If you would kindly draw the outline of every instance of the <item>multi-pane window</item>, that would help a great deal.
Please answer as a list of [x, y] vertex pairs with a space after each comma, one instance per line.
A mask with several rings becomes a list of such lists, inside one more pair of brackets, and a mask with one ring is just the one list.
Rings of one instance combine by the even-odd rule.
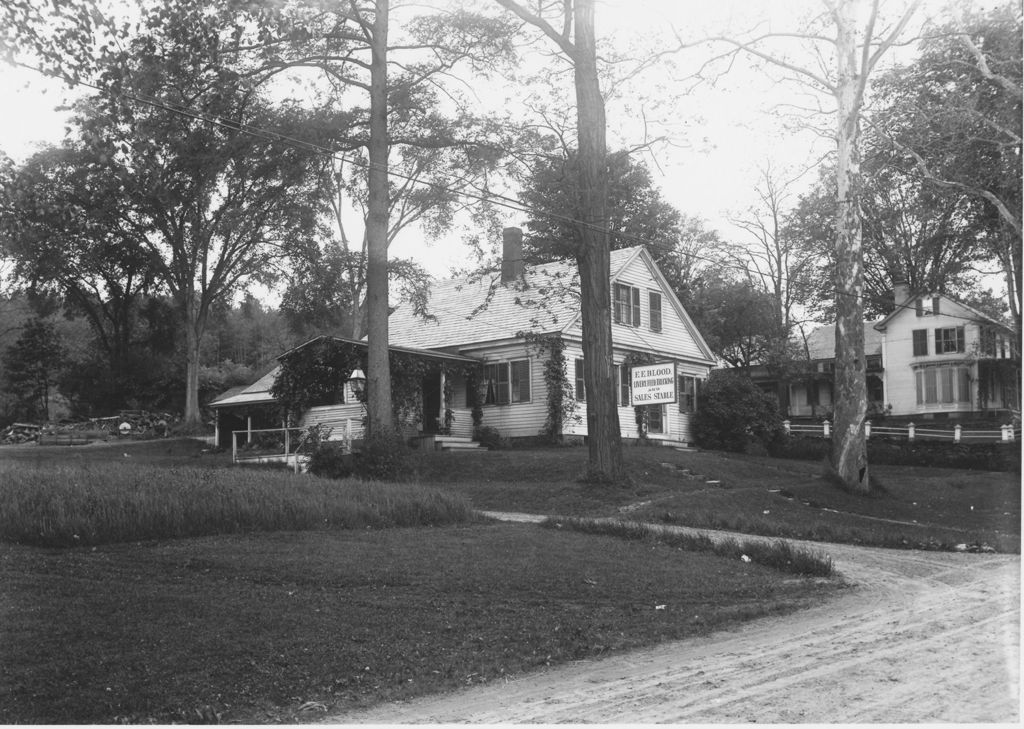
[[971, 401], [971, 386], [969, 369], [964, 367], [929, 367], [915, 372], [917, 405], [928, 405], [942, 403], [965, 403]]
[[699, 388], [699, 380], [695, 377], [683, 375], [679, 377], [678, 387], [679, 389], [679, 412], [684, 413], [692, 413], [697, 411], [697, 399]]
[[613, 316], [614, 322], [638, 328], [641, 324], [640, 289], [629, 285], [616, 283], [613, 292]]
[[575, 396], [576, 400], [582, 402], [586, 400], [584, 363], [584, 360], [577, 358], [575, 361], [574, 383], [575, 381]]
[[630, 377], [630, 368], [626, 365], [615, 365], [616, 379], [618, 384], [617, 393], [618, 407], [626, 407], [630, 405], [630, 388], [631, 384]]
[[965, 346], [964, 327], [952, 327], [948, 328], [939, 328], [935, 330], [935, 346], [936, 354], [951, 353], [961, 353], [965, 351]]
[[928, 353], [928, 340], [927, 336], [928, 330], [924, 329], [919, 329], [917, 330], [913, 330], [913, 356], [926, 356]]
[[511, 403], [526, 402], [530, 401], [530, 364], [528, 359], [505, 362], [501, 362], [484, 365], [484, 404], [493, 405], [506, 405]]
[[659, 405], [653, 405], [651, 406], [646, 406], [647, 424], [647, 433], [664, 433], [664, 414], [663, 406]]
[[658, 292], [649, 291], [649, 325], [651, 331], [658, 332], [662, 331], [662, 295]]

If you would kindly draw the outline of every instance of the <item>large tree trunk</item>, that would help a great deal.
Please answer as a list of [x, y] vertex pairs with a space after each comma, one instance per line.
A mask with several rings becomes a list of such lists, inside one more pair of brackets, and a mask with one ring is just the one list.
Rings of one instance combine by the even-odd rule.
[[864, 422], [867, 412], [867, 400], [863, 324], [863, 263], [860, 194], [859, 110], [855, 7], [855, 0], [842, 0], [836, 12], [837, 30], [838, 81], [836, 91], [838, 105], [837, 132], [837, 201], [836, 224], [836, 350], [834, 424], [831, 453], [831, 464], [835, 474], [849, 490], [861, 493], [870, 491]]
[[367, 235], [367, 328], [368, 350], [367, 372], [368, 416], [368, 435], [389, 434], [394, 428], [389, 360], [387, 246], [388, 205], [387, 56], [389, 0], [376, 0], [372, 37], [371, 82], [370, 97], [371, 102], [370, 121]]
[[186, 426], [199, 426], [201, 422], [199, 406], [199, 377], [201, 341], [201, 328], [193, 295], [189, 293], [184, 303], [184, 312], [186, 340], [186, 393], [183, 419]]
[[576, 56], [574, 66], [578, 121], [581, 210], [580, 245], [577, 255], [581, 284], [582, 330], [586, 389], [589, 461], [587, 478], [591, 481], [615, 481], [620, 479], [623, 471], [621, 437], [616, 404], [611, 330], [610, 257], [605, 215], [606, 197], [606, 128], [604, 106], [597, 75], [593, 0], [576, 0], [574, 11]]

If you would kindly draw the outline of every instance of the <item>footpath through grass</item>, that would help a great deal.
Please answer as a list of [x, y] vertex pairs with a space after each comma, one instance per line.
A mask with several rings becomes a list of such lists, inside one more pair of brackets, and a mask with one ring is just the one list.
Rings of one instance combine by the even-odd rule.
[[625, 448], [633, 485], [595, 488], [575, 480], [585, 467], [586, 448], [493, 451], [483, 454], [424, 453], [419, 460], [421, 482], [464, 495], [475, 508], [568, 516], [618, 516], [632, 520], [729, 530], [762, 535], [900, 548], [950, 549], [960, 545], [1020, 553], [1021, 475], [1014, 473], [890, 466], [872, 467], [872, 473], [884, 490], [867, 498], [845, 493], [823, 478], [824, 464], [764, 457], [650, 447]]

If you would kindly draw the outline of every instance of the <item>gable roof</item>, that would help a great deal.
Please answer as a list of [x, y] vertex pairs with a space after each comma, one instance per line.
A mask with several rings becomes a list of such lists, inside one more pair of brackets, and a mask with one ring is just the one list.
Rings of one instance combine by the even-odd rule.
[[[814, 360], [835, 359], [835, 336], [836, 328], [834, 324], [818, 327], [809, 334], [806, 341], [809, 359]], [[882, 351], [882, 335], [875, 322], [864, 322], [863, 327], [864, 331], [865, 355], [880, 355]]]
[[[417, 315], [410, 304], [402, 304], [389, 316], [389, 340], [404, 346], [445, 350], [483, 343], [512, 341], [524, 330], [544, 334], [564, 333], [574, 327], [581, 318], [579, 300], [580, 282], [575, 261], [561, 260], [524, 267], [523, 277], [509, 284], [501, 283], [499, 271], [482, 277], [443, 280], [432, 283], [425, 308], [426, 315]], [[613, 282], [636, 258], [641, 258], [662, 288], [698, 346], [710, 363], [714, 356], [649, 253], [642, 245], [610, 251], [610, 274]]]
[[[562, 260], [547, 263], [525, 266], [522, 278], [509, 284], [501, 284], [500, 271], [478, 278], [449, 279], [432, 282], [425, 309], [427, 317], [416, 315], [409, 304], [403, 303], [389, 316], [389, 338], [392, 342], [413, 347], [444, 349], [479, 343], [514, 339], [519, 332], [530, 329], [545, 334], [565, 331], [577, 319], [579, 282], [578, 272], [574, 262]], [[637, 247], [611, 251], [611, 269], [613, 277], [638, 252]]]
[[996, 319], [953, 297], [943, 294], [931, 292], [911, 294], [904, 302], [896, 306], [890, 313], [874, 324], [875, 329], [884, 330], [893, 319], [905, 311], [912, 311], [916, 313], [916, 306], [913, 302], [920, 298], [939, 297], [969, 312], [980, 321], [984, 321], [1001, 327], [1005, 329], [1012, 329], [1004, 323]]

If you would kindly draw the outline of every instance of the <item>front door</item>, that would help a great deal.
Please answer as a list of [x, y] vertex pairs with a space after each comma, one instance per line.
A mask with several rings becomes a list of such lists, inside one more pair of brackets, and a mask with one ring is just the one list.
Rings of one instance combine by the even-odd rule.
[[435, 434], [439, 432], [439, 417], [441, 406], [441, 393], [440, 378], [437, 372], [424, 377], [421, 385], [423, 409], [422, 418], [422, 433], [427, 434]]

